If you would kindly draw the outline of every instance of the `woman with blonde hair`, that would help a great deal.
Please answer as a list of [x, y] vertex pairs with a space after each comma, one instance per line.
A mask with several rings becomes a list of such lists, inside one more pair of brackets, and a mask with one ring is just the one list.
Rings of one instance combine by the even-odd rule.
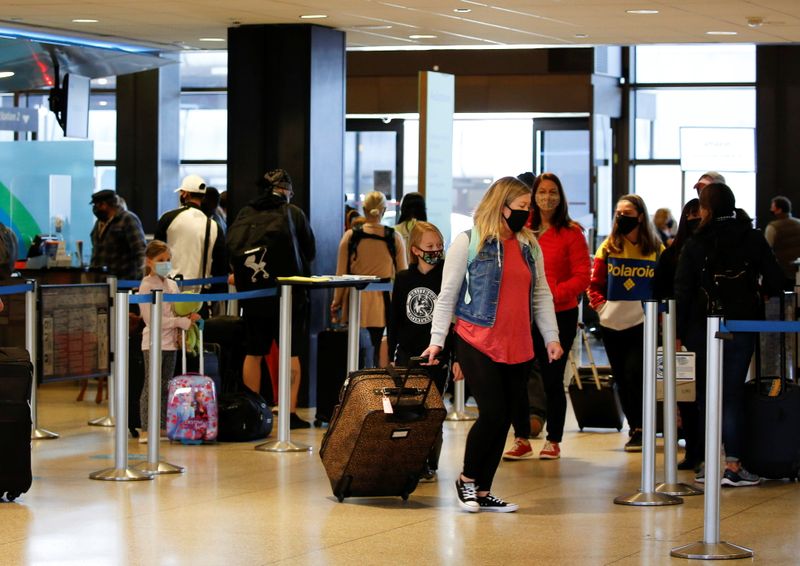
[[[386, 198], [381, 192], [374, 191], [367, 194], [363, 203], [363, 209], [366, 220], [363, 224], [354, 224], [352, 228], [346, 231], [339, 243], [337, 263], [337, 274], [372, 275], [384, 278], [393, 278], [398, 271], [405, 270], [408, 265], [404, 242], [401, 236], [392, 228], [381, 225], [386, 208]], [[366, 363], [368, 367], [375, 367], [385, 327], [389, 318], [390, 297], [388, 292], [374, 291], [361, 292], [361, 315], [360, 326], [368, 330], [375, 353], [375, 361]], [[347, 302], [349, 295], [345, 288], [336, 288], [330, 308], [332, 319], [337, 320], [340, 310], [345, 317], [348, 311]]]
[[657, 262], [664, 247], [651, 221], [643, 198], [634, 194], [621, 196], [617, 203], [612, 231], [596, 252], [590, 283], [587, 292], [591, 307], [598, 312], [604, 345], [618, 390], [623, 410], [628, 421], [630, 438], [624, 447], [626, 452], [640, 452], [642, 448], [643, 342], [644, 315], [642, 301], [653, 298], [653, 281]]
[[451, 318], [455, 315], [455, 352], [465, 379], [477, 402], [480, 413], [468, 435], [462, 472], [456, 482], [459, 506], [466, 511], [514, 512], [519, 507], [491, 494], [491, 486], [505, 446], [515, 399], [526, 393], [526, 381], [534, 354], [531, 328], [534, 321], [545, 340], [549, 361], [559, 359], [563, 353], [559, 340], [552, 296], [546, 280], [541, 250], [531, 230], [525, 227], [531, 206], [531, 190], [515, 177], [503, 177], [491, 185], [474, 212], [474, 228], [457, 236], [450, 248], [444, 268], [441, 291], [434, 309], [430, 344], [423, 354], [429, 358], [429, 364], [436, 365], [450, 327]]

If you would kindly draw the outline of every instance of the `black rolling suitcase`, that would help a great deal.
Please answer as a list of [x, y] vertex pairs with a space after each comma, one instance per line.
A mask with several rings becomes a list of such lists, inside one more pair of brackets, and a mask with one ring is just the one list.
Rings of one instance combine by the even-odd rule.
[[[745, 420], [742, 462], [747, 470], [768, 479], [800, 479], [800, 386], [794, 373], [794, 361], [787, 362], [787, 342], [795, 339], [795, 334], [762, 333], [756, 344], [756, 379], [746, 384], [745, 403]], [[778, 320], [794, 319], [794, 294], [787, 293], [788, 302], [780, 299], [780, 316], [767, 316]], [[772, 354], [779, 351], [779, 363], [775, 363]], [[775, 298], [770, 302], [779, 302]]]
[[32, 384], [32, 366], [27, 350], [20, 348], [0, 348], [0, 455], [0, 500], [4, 495], [8, 501], [12, 501], [28, 490], [32, 483], [31, 460], [31, 428], [32, 424], [29, 404]]
[[405, 500], [415, 489], [432, 448], [439, 437], [446, 411], [439, 393], [426, 371], [419, 369], [388, 368], [364, 370], [351, 373], [342, 388], [340, 400], [321, 445], [320, 454], [334, 494], [340, 502], [347, 496], [400, 496]]
[[570, 354], [569, 360], [573, 370], [573, 378], [568, 387], [569, 394], [572, 406], [581, 432], [585, 428], [616, 428], [619, 432], [622, 428], [624, 415], [618, 393], [609, 367], [598, 368], [595, 363], [585, 328], [581, 323], [579, 329], [590, 365], [589, 367], [578, 367]]
[[[318, 427], [330, 422], [335, 408], [339, 401], [339, 394], [347, 375], [347, 365], [348, 331], [347, 327], [329, 329], [319, 332], [317, 342], [317, 392], [316, 411], [314, 424]], [[365, 329], [360, 329], [359, 339], [360, 343], [359, 352], [359, 367], [363, 367], [366, 351], [366, 346], [369, 342], [369, 335]]]

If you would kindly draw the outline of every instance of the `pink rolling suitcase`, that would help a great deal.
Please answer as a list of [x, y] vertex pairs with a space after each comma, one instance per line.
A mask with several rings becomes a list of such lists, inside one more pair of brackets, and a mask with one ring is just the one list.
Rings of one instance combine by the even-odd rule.
[[200, 346], [200, 374], [186, 373], [185, 338], [184, 332], [182, 364], [183, 374], [171, 379], [169, 383], [167, 413], [167, 435], [170, 440], [179, 441], [185, 444], [197, 444], [216, 441], [218, 432], [218, 412], [215, 386], [213, 380], [207, 376], [203, 375], [203, 355], [202, 338]]

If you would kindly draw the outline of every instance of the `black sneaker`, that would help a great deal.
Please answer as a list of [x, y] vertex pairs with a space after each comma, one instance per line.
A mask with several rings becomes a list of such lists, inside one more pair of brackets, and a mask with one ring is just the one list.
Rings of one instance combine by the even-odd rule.
[[641, 429], [636, 429], [631, 436], [628, 442], [625, 444], [624, 449], [627, 452], [642, 452], [642, 433]]
[[306, 429], [311, 428], [311, 424], [301, 418], [295, 413], [290, 413], [290, 430], [299, 429]]
[[455, 484], [459, 500], [459, 505], [463, 510], [474, 513], [480, 511], [481, 507], [478, 502], [476, 486], [474, 482], [463, 482], [460, 478], [456, 480]]
[[761, 483], [761, 478], [755, 474], [749, 472], [741, 466], [740, 466], [738, 471], [734, 471], [729, 468], [726, 468], [720, 485], [734, 487], [754, 486]]
[[476, 498], [478, 502], [481, 511], [492, 512], [499, 512], [504, 513], [517, 511], [519, 507], [517, 504], [506, 502], [490, 493], [485, 496]]
[[421, 474], [420, 473], [419, 483], [432, 483], [437, 481], [437, 471], [426, 466]]

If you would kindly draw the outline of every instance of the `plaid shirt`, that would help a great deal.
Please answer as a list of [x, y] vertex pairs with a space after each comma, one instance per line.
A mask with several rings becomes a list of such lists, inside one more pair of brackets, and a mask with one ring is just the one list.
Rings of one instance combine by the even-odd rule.
[[141, 280], [143, 276], [145, 257], [145, 236], [140, 219], [134, 213], [118, 209], [113, 218], [107, 223], [96, 222], [91, 234], [91, 239], [93, 248], [90, 267], [98, 269], [106, 268], [108, 273], [116, 276], [120, 279], [133, 280]]

